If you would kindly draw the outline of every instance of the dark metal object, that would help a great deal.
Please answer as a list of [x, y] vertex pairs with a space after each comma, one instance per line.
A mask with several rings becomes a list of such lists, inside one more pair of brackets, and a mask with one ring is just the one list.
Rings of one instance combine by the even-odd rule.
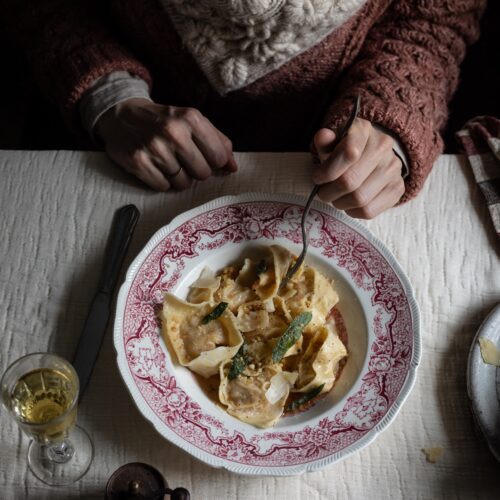
[[133, 205], [128, 205], [119, 209], [116, 213], [105, 258], [98, 289], [91, 306], [72, 363], [79, 377], [80, 387], [79, 397], [81, 398], [90, 378], [104, 337], [110, 314], [110, 307], [118, 276], [139, 216], [139, 210]]
[[163, 492], [168, 485], [161, 473], [156, 469], [148, 464], [136, 462], [124, 465], [115, 471], [110, 477], [106, 486], [105, 495], [106, 500], [126, 499], [135, 500], [147, 500], [160, 499], [164, 498]]
[[168, 483], [159, 471], [150, 465], [143, 463], [137, 462], [127, 464], [116, 470], [109, 479], [106, 487], [105, 496], [105, 500], [157, 500], [164, 499], [165, 495], [170, 495], [170, 500], [190, 500], [190, 494], [187, 489], [180, 487], [173, 490], [169, 488]]
[[[309, 213], [310, 207], [320, 188], [320, 185], [315, 185], [308, 198], [302, 215], [301, 226], [303, 245], [302, 251], [294, 265], [290, 267], [280, 285], [280, 289], [284, 288], [288, 282], [298, 270], [304, 261], [306, 255], [309, 242], [308, 233], [306, 229], [306, 220]], [[355, 104], [347, 121], [339, 131], [335, 139], [332, 149], [335, 148], [340, 141], [347, 133], [357, 116], [359, 112], [361, 101], [360, 96], [357, 95]]]

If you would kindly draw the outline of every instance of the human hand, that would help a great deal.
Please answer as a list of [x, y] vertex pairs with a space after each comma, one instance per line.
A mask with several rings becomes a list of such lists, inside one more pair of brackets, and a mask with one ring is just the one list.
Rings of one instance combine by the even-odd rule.
[[118, 104], [102, 115], [96, 124], [96, 133], [104, 141], [106, 151], [112, 160], [155, 190], [166, 191], [171, 188], [184, 189], [190, 186], [193, 179], [204, 180], [211, 176], [213, 172], [234, 172], [238, 169], [233, 156], [231, 141], [196, 109], [161, 105], [142, 98], [132, 98]]
[[321, 185], [318, 194], [323, 201], [331, 203], [337, 208], [343, 210], [352, 217], [370, 219], [396, 204], [405, 192], [404, 182], [401, 174], [402, 162], [392, 149], [394, 142], [392, 137], [377, 129], [367, 120], [356, 118], [346, 135], [332, 151], [332, 144], [337, 136], [331, 129], [323, 128], [316, 133], [314, 140], [321, 164], [314, 172], [312, 177], [315, 184]]

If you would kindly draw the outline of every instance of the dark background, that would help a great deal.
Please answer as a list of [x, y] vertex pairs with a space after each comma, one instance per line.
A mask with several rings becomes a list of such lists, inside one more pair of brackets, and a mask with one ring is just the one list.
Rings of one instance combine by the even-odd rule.
[[[0, 115], [0, 149], [82, 149], [64, 126], [56, 110], [39, 92], [22, 55], [14, 49], [4, 35], [0, 32], [0, 58], [3, 68], [0, 80], [0, 98], [2, 102], [2, 109]], [[461, 77], [459, 87], [450, 105], [450, 115], [447, 127], [443, 134], [446, 146], [445, 153], [457, 153], [459, 148], [453, 135], [468, 119], [478, 115], [491, 115], [500, 118], [500, 0], [489, 0], [489, 4], [481, 22], [481, 36], [478, 42], [469, 48], [461, 69]]]

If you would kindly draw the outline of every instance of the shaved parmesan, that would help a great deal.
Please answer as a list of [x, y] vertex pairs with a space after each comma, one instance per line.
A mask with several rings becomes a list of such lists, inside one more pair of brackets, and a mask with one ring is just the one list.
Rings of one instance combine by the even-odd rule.
[[482, 337], [479, 340], [481, 354], [483, 359], [484, 363], [499, 367], [500, 367], [500, 351], [496, 348], [495, 344], [486, 338]]
[[287, 380], [291, 387], [292, 386], [295, 384], [295, 383], [298, 377], [298, 373], [296, 372], [291, 372], [283, 371], [282, 374]]
[[215, 289], [219, 286], [220, 282], [220, 277], [216, 277], [213, 271], [209, 267], [204, 267], [199, 277], [195, 282], [190, 285], [193, 288], [202, 288]]
[[441, 457], [444, 451], [443, 447], [437, 446], [435, 447], [423, 448], [422, 451], [425, 454], [427, 462], [432, 463], [436, 463]]
[[273, 298], [270, 298], [265, 300], [264, 299], [263, 303], [265, 310], [270, 313], [275, 312], [276, 308], [275, 307]]
[[270, 383], [270, 388], [265, 392], [266, 397], [270, 404], [274, 404], [283, 398], [288, 396], [290, 389], [296, 381], [298, 374], [293, 372], [279, 372], [271, 378]]

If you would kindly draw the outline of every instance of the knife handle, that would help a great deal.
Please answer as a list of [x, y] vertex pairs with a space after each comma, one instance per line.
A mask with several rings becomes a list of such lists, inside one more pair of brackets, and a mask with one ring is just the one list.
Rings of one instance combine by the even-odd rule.
[[122, 264], [125, 256], [134, 230], [139, 217], [140, 213], [135, 205], [131, 204], [119, 209], [116, 213], [111, 233], [99, 284], [99, 291], [106, 293], [111, 293], [115, 287]]

